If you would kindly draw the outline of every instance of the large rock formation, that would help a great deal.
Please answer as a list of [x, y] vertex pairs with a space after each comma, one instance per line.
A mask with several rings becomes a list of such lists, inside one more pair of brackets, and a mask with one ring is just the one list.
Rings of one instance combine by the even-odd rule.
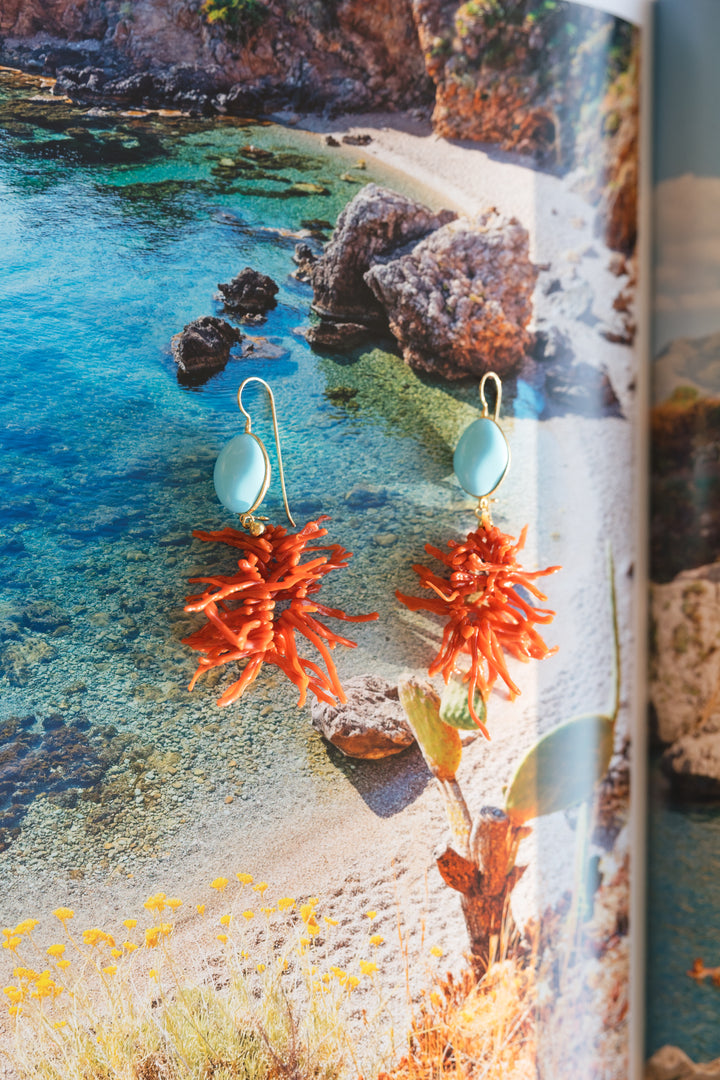
[[[413, 7], [427, 69], [437, 88], [433, 119], [436, 132], [448, 138], [473, 139], [532, 156], [541, 163], [567, 169], [582, 165], [585, 175], [582, 184], [592, 201], [601, 203], [597, 226], [609, 246], [627, 253], [635, 246], [637, 223], [637, 162], [639, 119], [639, 81], [637, 75], [640, 31], [608, 14], [580, 4], [546, 4], [539, 0], [495, 0], [491, 3], [460, 3], [444, 0], [413, 0]], [[611, 51], [616, 62], [607, 64]]]
[[349, 757], [376, 759], [400, 753], [415, 741], [400, 703], [397, 686], [377, 676], [364, 675], [348, 679], [344, 684], [348, 702], [344, 705], [333, 706], [315, 700], [312, 706], [312, 723], [316, 730]]
[[[4, 61], [37, 64], [53, 74], [67, 64], [81, 70], [100, 58], [109, 81], [103, 92], [113, 95], [113, 82], [140, 75], [147, 77], [142, 87], [135, 81], [120, 90], [142, 100], [182, 104], [176, 95], [184, 96], [186, 106], [201, 112], [220, 92], [219, 109], [241, 114], [269, 111], [287, 103], [296, 108], [333, 108], [350, 111], [373, 107], [405, 107], [429, 100], [431, 89], [413, 20], [411, 0], [342, 0], [338, 4], [314, 3], [290, 5], [283, 0], [263, 0], [260, 18], [239, 25], [234, 32], [220, 20], [210, 25], [201, 11], [201, 0], [133, 0], [132, 5], [114, 0], [5, 0], [0, 7], [0, 33]], [[98, 91], [81, 79], [68, 78], [63, 89], [84, 99]], [[176, 71], [183, 72], [183, 85], [175, 86]]]
[[418, 202], [398, 193], [371, 183], [365, 186], [342, 211], [329, 244], [313, 268], [314, 310], [322, 316], [337, 322], [367, 323], [385, 321], [384, 310], [365, 281], [365, 274], [379, 258], [390, 256], [409, 242], [420, 239], [457, 216], [449, 210], [436, 214]]
[[671, 743], [683, 736], [699, 731], [720, 733], [720, 562], [682, 572], [671, 583], [651, 586], [651, 610], [653, 647], [651, 661], [650, 696], [657, 718], [657, 735], [663, 743]]
[[448, 379], [481, 374], [491, 368], [502, 376], [511, 373], [525, 357], [534, 340], [527, 328], [532, 315], [532, 296], [538, 271], [529, 258], [529, 235], [515, 218], [507, 219], [491, 209], [475, 220], [458, 219], [433, 232], [406, 254], [390, 261], [376, 263], [365, 276], [365, 280], [386, 312], [392, 332], [400, 344], [406, 362], [417, 369], [440, 373]]

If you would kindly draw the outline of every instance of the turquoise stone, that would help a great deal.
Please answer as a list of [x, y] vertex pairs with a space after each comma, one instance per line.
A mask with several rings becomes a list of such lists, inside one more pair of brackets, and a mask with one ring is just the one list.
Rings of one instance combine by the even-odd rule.
[[261, 492], [265, 478], [265, 463], [260, 445], [251, 434], [243, 433], [236, 436], [223, 447], [216, 461], [213, 476], [214, 487], [218, 498], [224, 507], [233, 513], [246, 513], [254, 504]]
[[508, 466], [510, 457], [508, 444], [499, 426], [490, 417], [477, 419], [463, 432], [454, 454], [454, 471], [463, 489], [475, 497], [481, 498], [493, 492], [503, 478]]

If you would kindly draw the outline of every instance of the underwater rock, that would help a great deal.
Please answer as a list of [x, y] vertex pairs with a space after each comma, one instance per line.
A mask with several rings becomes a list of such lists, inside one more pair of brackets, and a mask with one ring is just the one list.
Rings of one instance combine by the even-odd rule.
[[378, 258], [389, 255], [410, 242], [418, 240], [456, 218], [456, 213], [444, 210], [437, 215], [421, 204], [405, 196], [374, 184], [367, 184], [342, 211], [330, 241], [313, 271], [314, 309], [321, 316], [342, 322], [371, 323], [385, 323], [385, 312], [365, 282], [364, 276]]
[[218, 283], [218, 288], [222, 295], [225, 308], [233, 313], [243, 316], [254, 315], [264, 315], [277, 304], [276, 295], [280, 288], [271, 278], [247, 266], [228, 283]]
[[242, 355], [243, 359], [251, 358], [255, 359], [272, 360], [278, 360], [284, 358], [289, 354], [289, 350], [286, 346], [276, 343], [265, 337], [250, 336], [248, 335], [244, 337], [242, 349]]
[[720, 733], [716, 731], [687, 733], [672, 744], [664, 753], [661, 762], [664, 775], [669, 779], [674, 795], [685, 800], [693, 801], [720, 800]]
[[378, 759], [400, 753], [413, 743], [414, 739], [400, 702], [397, 685], [372, 674], [349, 678], [344, 684], [348, 703], [336, 707], [316, 700], [312, 705], [312, 724], [318, 732], [347, 756], [366, 759]]
[[349, 322], [337, 322], [325, 319], [321, 319], [305, 332], [305, 338], [312, 347], [320, 351], [335, 351], [342, 352], [353, 349], [367, 342], [374, 331], [366, 325]]
[[178, 380], [186, 384], [199, 385], [224, 368], [228, 361], [231, 347], [242, 340], [242, 333], [223, 319], [212, 316], [203, 316], [186, 325], [181, 332], [172, 338], [171, 345], [173, 356], [178, 368]]
[[720, 575], [720, 561], [682, 572], [670, 582], [665, 584], [651, 584], [651, 608], [652, 646], [649, 693], [657, 720], [657, 734], [662, 743], [672, 743], [684, 736], [700, 731], [719, 733], [714, 737], [720, 741]]
[[368, 146], [373, 140], [369, 134], [347, 134], [342, 136], [342, 143], [346, 145], [357, 146]]
[[58, 656], [58, 650], [42, 637], [28, 636], [17, 642], [6, 647], [0, 657], [0, 669], [6, 676], [11, 685], [18, 686], [23, 686], [27, 684], [39, 664], [49, 663]]
[[720, 1080], [720, 1058], [711, 1062], [697, 1065], [678, 1047], [670, 1045], [665, 1045], [652, 1056], [645, 1065], [644, 1080]]
[[474, 220], [456, 219], [436, 230], [399, 258], [376, 263], [363, 278], [384, 310], [407, 363], [417, 369], [440, 374], [449, 379], [481, 375], [492, 367], [502, 378], [516, 370], [532, 347], [533, 337], [528, 328], [533, 311], [532, 298], [538, 271], [530, 259], [528, 231], [514, 218], [508, 218], [490, 209]]
[[44, 633], [50, 633], [59, 627], [67, 624], [69, 620], [55, 603], [45, 600], [40, 600], [27, 603], [22, 613], [23, 624], [32, 630]]

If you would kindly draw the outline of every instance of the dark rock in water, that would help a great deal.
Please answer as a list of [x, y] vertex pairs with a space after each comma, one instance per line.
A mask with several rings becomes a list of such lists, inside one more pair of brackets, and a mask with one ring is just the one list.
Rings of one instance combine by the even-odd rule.
[[450, 379], [481, 375], [492, 368], [502, 377], [516, 371], [531, 348], [534, 339], [528, 329], [533, 310], [532, 297], [538, 271], [529, 258], [529, 234], [519, 222], [490, 210], [472, 221], [458, 218], [432, 232], [399, 258], [376, 262], [363, 278], [388, 316], [390, 328], [400, 345], [405, 361], [416, 369], [436, 373]]
[[330, 241], [313, 272], [314, 310], [322, 316], [342, 322], [385, 323], [385, 311], [365, 281], [364, 276], [374, 263], [382, 257], [388, 257], [409, 242], [418, 240], [456, 218], [453, 212], [447, 210], [436, 214], [421, 204], [405, 196], [374, 184], [367, 184], [342, 211]]
[[358, 485], [346, 494], [345, 501], [349, 507], [354, 508], [363, 509], [369, 507], [380, 507], [386, 505], [389, 498], [389, 494], [386, 488], [375, 486], [364, 486]]
[[318, 258], [316, 251], [307, 243], [298, 243], [295, 247], [293, 256], [293, 260], [296, 264], [298, 268], [293, 275], [298, 281], [309, 282], [312, 280], [312, 272]]
[[271, 278], [247, 266], [228, 283], [219, 283], [218, 287], [222, 295], [225, 308], [233, 313], [243, 316], [264, 315], [277, 304], [276, 297], [280, 287]]
[[400, 753], [415, 741], [399, 699], [397, 685], [375, 675], [361, 675], [345, 681], [346, 705], [333, 706], [315, 700], [312, 705], [312, 722], [315, 729], [326, 739], [341, 750], [347, 756], [366, 759], [378, 759]]
[[373, 141], [371, 136], [368, 134], [347, 134], [342, 136], [342, 143], [347, 145], [356, 146], [367, 146]]
[[695, 733], [686, 734], [671, 744], [662, 756], [662, 768], [671, 785], [674, 794], [681, 799], [689, 801], [720, 801], [720, 734], [716, 731], [700, 731]]
[[324, 138], [324, 144], [329, 147], [333, 148], [337, 148], [341, 145], [339, 141], [331, 134], [327, 134]]
[[355, 348], [367, 342], [372, 336], [374, 332], [372, 328], [362, 324], [357, 323], [337, 322], [325, 319], [321, 319], [306, 331], [305, 338], [312, 347], [319, 351], [335, 351], [344, 352]]
[[223, 319], [212, 316], [203, 316], [186, 325], [181, 332], [172, 338], [171, 345], [174, 359], [178, 367], [178, 380], [187, 385], [200, 385], [224, 368], [228, 361], [231, 348], [242, 340], [242, 333]]

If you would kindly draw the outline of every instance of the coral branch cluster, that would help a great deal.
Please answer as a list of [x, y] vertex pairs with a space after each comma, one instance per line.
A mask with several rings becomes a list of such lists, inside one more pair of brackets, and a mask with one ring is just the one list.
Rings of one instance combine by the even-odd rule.
[[[430, 675], [442, 674], [446, 683], [454, 672], [461, 673], [468, 686], [468, 701], [470, 713], [478, 727], [483, 728], [472, 703], [477, 689], [485, 702], [498, 676], [506, 684], [512, 699], [521, 693], [507, 670], [504, 652], [522, 660], [541, 659], [555, 652], [546, 645], [534, 625], [551, 623], [555, 612], [534, 606], [517, 589], [542, 602], [548, 598], [534, 585], [535, 579], [561, 569], [557, 565], [533, 572], [523, 570], [516, 557], [525, 544], [527, 525], [517, 540], [503, 533], [484, 515], [478, 529], [469, 533], [463, 542], [450, 540], [448, 553], [428, 544], [424, 550], [450, 570], [449, 577], [444, 577], [423, 565], [413, 566], [422, 586], [434, 593], [429, 597], [415, 597], [396, 592], [397, 598], [412, 611], [422, 610], [438, 614], [447, 620], [440, 648], [428, 670]], [[469, 670], [462, 670], [459, 661], [464, 655], [470, 658]]]
[[[256, 678], [264, 664], [276, 665], [299, 688], [299, 707], [304, 704], [308, 690], [319, 700], [331, 704], [346, 701], [330, 651], [338, 644], [354, 648], [356, 643], [333, 632], [317, 615], [353, 622], [377, 620], [377, 613], [353, 616], [312, 599], [321, 587], [325, 574], [346, 566], [351, 554], [338, 544], [310, 547], [312, 543], [328, 534], [320, 524], [326, 516], [307, 523], [298, 533], [289, 533], [282, 527], [270, 526], [257, 538], [230, 528], [215, 532], [196, 531], [192, 534], [203, 541], [223, 543], [244, 553], [238, 562], [237, 575], [194, 578], [191, 582], [209, 586], [203, 593], [189, 597], [185, 611], [203, 613], [208, 621], [183, 642], [203, 654], [189, 688], [208, 670], [229, 663], [247, 661], [240, 678], [225, 691], [217, 702], [222, 706], [236, 702]], [[297, 633], [313, 645], [326, 667], [299, 655], [296, 639]]]

